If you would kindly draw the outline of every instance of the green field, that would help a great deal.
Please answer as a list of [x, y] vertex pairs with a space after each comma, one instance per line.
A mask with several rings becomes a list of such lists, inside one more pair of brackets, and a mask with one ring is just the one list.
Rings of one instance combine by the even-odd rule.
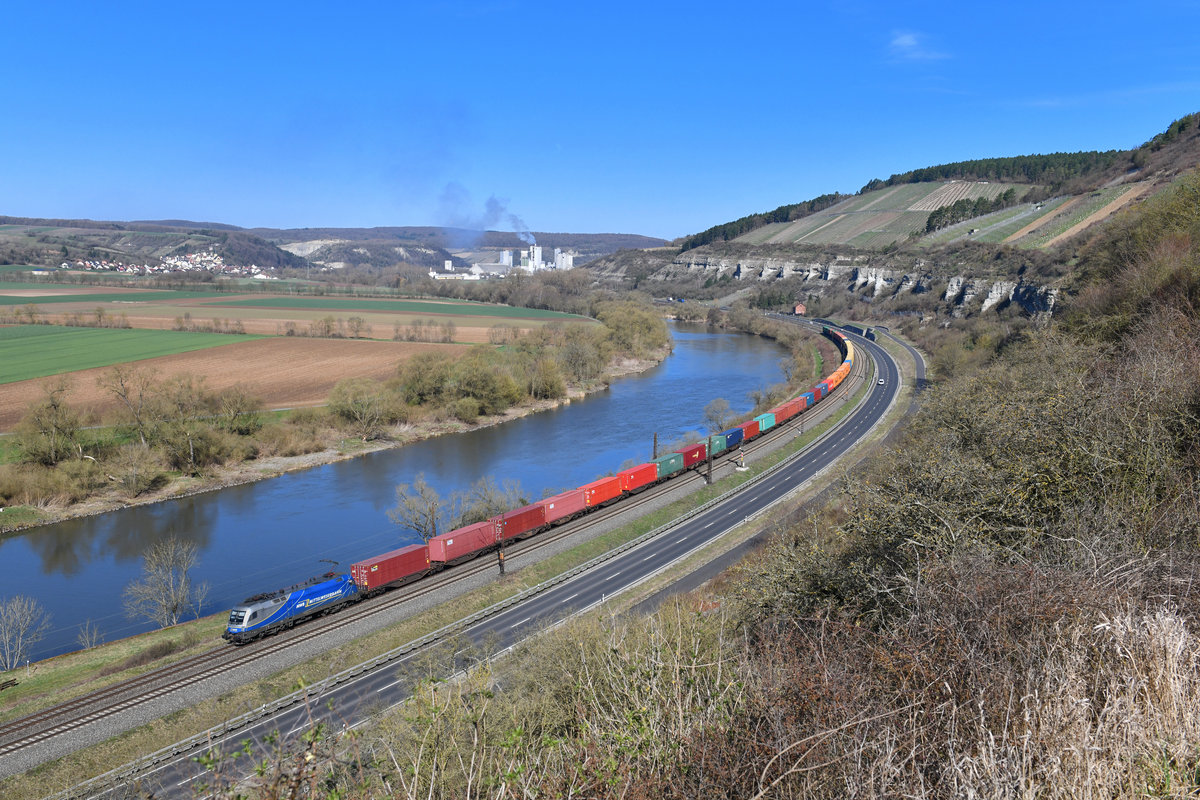
[[[189, 299], [204, 299], [220, 297], [222, 293], [192, 291], [131, 289], [126, 292], [113, 292], [93, 294], [80, 294], [29, 296], [19, 297], [0, 295], [0, 305], [57, 304], [65, 303], [166, 302]], [[46, 289], [48, 284], [14, 283], [2, 283], [0, 289]], [[59, 283], [50, 286], [60, 287]]]
[[333, 310], [387, 313], [436, 314], [459, 316], [504, 317], [545, 319], [587, 319], [573, 314], [545, 310], [462, 302], [443, 302], [408, 300], [384, 300], [344, 298], [280, 297], [267, 297], [260, 299], [239, 300], [218, 304], [222, 306], [239, 307], [282, 308], [313, 310]]
[[81, 328], [35, 325], [0, 327], [0, 384], [203, 349], [265, 337], [249, 335], [234, 335], [150, 330]]

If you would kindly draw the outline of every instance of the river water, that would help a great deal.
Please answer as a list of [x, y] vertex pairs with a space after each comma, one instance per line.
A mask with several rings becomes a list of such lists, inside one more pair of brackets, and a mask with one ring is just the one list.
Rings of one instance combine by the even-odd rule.
[[437, 438], [283, 476], [170, 501], [36, 528], [0, 542], [0, 599], [21, 593], [36, 598], [51, 615], [51, 629], [33, 651], [35, 660], [76, 649], [79, 626], [90, 619], [106, 641], [150, 629], [151, 624], [124, 616], [121, 591], [140, 574], [142, 554], [153, 541], [175, 535], [198, 543], [201, 555], [193, 577], [211, 586], [203, 613], [225, 609], [251, 594], [292, 584], [334, 568], [347, 572], [351, 562], [420, 540], [418, 535], [391, 522], [386, 511], [396, 505], [395, 487], [420, 475], [444, 497], [489, 475], [498, 483], [515, 479], [530, 499], [577, 486], [650, 457], [655, 432], [661, 447], [704, 428], [703, 409], [713, 398], [724, 397], [739, 415], [751, 410], [750, 392], [783, 380], [779, 364], [783, 351], [772, 342], [748, 335], [706, 332], [702, 327], [674, 325], [675, 352], [655, 369], [614, 381], [610, 388], [565, 406], [492, 427]]

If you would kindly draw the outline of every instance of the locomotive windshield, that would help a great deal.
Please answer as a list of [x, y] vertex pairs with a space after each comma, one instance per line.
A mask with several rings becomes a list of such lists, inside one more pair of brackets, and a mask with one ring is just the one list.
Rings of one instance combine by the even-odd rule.
[[232, 626], [239, 626], [243, 624], [246, 612], [241, 609], [235, 609], [230, 612], [229, 625]]

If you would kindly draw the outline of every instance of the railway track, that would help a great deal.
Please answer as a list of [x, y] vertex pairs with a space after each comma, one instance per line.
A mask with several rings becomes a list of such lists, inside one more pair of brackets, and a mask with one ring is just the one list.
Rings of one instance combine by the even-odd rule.
[[[0, 757], [33, 746], [165, 696], [173, 692], [219, 676], [264, 657], [287, 650], [378, 615], [387, 613], [415, 599], [438, 592], [450, 585], [497, 569], [496, 563], [486, 556], [446, 569], [427, 578], [341, 608], [334, 613], [314, 618], [288, 630], [242, 646], [222, 645], [102, 689], [72, 699], [30, 715], [0, 725]], [[666, 492], [693, 491], [706, 481], [703, 464], [696, 470], [598, 510], [578, 520], [505, 547], [508, 560], [538, 552], [620, 515], [635, 518], [645, 506], [659, 500]], [[770, 431], [743, 449], [751, 456], [795, 435], [799, 426], [790, 423]], [[849, 380], [829, 398], [848, 397]], [[733, 453], [726, 453], [714, 460], [714, 465], [731, 461]], [[865, 364], [858, 364], [852, 374], [860, 377], [866, 373]], [[833, 402], [817, 408], [833, 408]]]

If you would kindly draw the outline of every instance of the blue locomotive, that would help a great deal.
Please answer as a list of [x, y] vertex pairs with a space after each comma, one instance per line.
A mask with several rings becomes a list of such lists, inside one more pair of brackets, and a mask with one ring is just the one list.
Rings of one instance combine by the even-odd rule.
[[327, 573], [302, 585], [247, 598], [242, 605], [233, 608], [230, 613], [228, 627], [221, 637], [237, 645], [291, 626], [308, 617], [334, 609], [357, 598], [358, 589], [350, 574]]

